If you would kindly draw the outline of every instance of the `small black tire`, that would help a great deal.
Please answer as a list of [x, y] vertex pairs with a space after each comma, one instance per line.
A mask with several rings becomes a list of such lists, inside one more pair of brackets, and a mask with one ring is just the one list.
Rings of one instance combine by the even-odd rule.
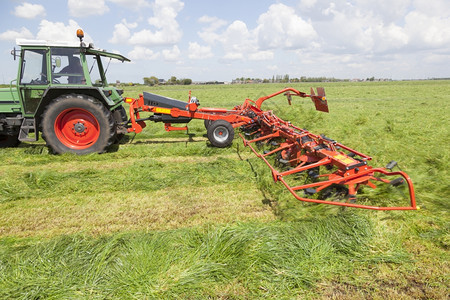
[[0, 148], [4, 148], [17, 147], [20, 142], [18, 139], [18, 134], [12, 135], [0, 134]]
[[212, 122], [209, 126], [207, 130], [207, 136], [212, 145], [219, 148], [229, 147], [232, 143], [234, 138], [234, 129], [232, 125], [228, 122], [224, 120], [217, 120]]
[[86, 95], [71, 94], [61, 96], [53, 100], [46, 108], [42, 117], [42, 136], [46, 142], [47, 146], [55, 153], [60, 154], [68, 152], [78, 154], [101, 153], [105, 152], [110, 145], [114, 142], [116, 132], [114, 119], [110, 111], [98, 100]]

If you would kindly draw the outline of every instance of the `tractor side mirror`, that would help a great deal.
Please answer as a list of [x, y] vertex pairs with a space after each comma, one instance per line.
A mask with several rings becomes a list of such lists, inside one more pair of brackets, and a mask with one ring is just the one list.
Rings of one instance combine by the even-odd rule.
[[17, 56], [18, 57], [20, 55], [17, 55], [17, 51], [18, 52], [21, 50], [16, 50], [15, 46], [12, 51], [11, 49], [11, 54], [13, 57], [15, 61]]
[[56, 57], [55, 60], [55, 64], [57, 68], [60, 68], [61, 66], [61, 58], [60, 57]]

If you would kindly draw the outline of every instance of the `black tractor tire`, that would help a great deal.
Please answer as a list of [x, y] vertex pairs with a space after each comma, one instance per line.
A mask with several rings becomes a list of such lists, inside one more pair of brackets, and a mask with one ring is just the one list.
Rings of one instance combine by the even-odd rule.
[[111, 112], [98, 100], [86, 95], [71, 94], [61, 96], [53, 100], [46, 108], [42, 117], [42, 135], [47, 145], [54, 153], [59, 154], [69, 152], [77, 154], [102, 153], [115, 141], [115, 123]]
[[14, 135], [12, 135], [0, 134], [0, 148], [4, 148], [15, 147], [20, 143], [18, 139], [18, 134]]
[[224, 120], [217, 120], [212, 122], [209, 126], [207, 130], [207, 136], [212, 145], [219, 148], [229, 147], [232, 143], [234, 138], [234, 129], [230, 123]]
[[[116, 130], [119, 131], [119, 129], [121, 129], [125, 128], [128, 120], [128, 117], [125, 109], [122, 105], [112, 112], [116, 125]], [[114, 143], [115, 144], [119, 144], [126, 143], [128, 139], [126, 137], [126, 133], [121, 132], [117, 132], [119, 133], [116, 133], [116, 137]]]

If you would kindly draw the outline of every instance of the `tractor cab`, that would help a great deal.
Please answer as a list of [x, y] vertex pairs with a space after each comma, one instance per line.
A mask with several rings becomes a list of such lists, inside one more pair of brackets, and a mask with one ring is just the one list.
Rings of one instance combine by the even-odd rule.
[[108, 52], [91, 47], [83, 47], [76, 43], [54, 43], [43, 41], [17, 40], [17, 44], [21, 47], [19, 62], [19, 70], [17, 84], [20, 98], [23, 105], [23, 109], [26, 116], [35, 116], [36, 113], [43, 96], [51, 90], [57, 90], [61, 93], [72, 89], [76, 90], [85, 88], [89, 89], [94, 88], [91, 92], [98, 91], [98, 93], [108, 105], [113, 105], [122, 101], [120, 92], [108, 86], [103, 60], [108, 59], [117, 59], [121, 61], [129, 61], [128, 59], [118, 54]]

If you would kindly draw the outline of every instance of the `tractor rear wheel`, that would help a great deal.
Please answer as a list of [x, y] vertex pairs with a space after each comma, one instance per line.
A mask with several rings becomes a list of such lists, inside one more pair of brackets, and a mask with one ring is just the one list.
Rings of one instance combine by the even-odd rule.
[[234, 138], [234, 129], [230, 123], [224, 120], [216, 120], [211, 123], [208, 127], [207, 131], [207, 135], [209, 140], [213, 146], [221, 148], [227, 147], [231, 145]]
[[105, 152], [110, 145], [114, 142], [115, 136], [115, 126], [114, 119], [110, 111], [98, 100], [85, 95], [76, 95], [72, 94], [59, 97], [52, 101], [47, 107], [43, 115], [42, 122], [42, 129], [43, 137], [48, 145], [54, 152], [59, 154], [69, 152], [78, 154], [99, 153]]
[[114, 143], [115, 144], [119, 144], [124, 143], [128, 140], [125, 137], [127, 132], [126, 123], [127, 125], [128, 117], [125, 109], [122, 105], [112, 112], [114, 120], [115, 120], [116, 132], [116, 137]]
[[19, 143], [18, 136], [18, 134], [14, 135], [10, 135], [0, 134], [0, 148], [16, 147]]

